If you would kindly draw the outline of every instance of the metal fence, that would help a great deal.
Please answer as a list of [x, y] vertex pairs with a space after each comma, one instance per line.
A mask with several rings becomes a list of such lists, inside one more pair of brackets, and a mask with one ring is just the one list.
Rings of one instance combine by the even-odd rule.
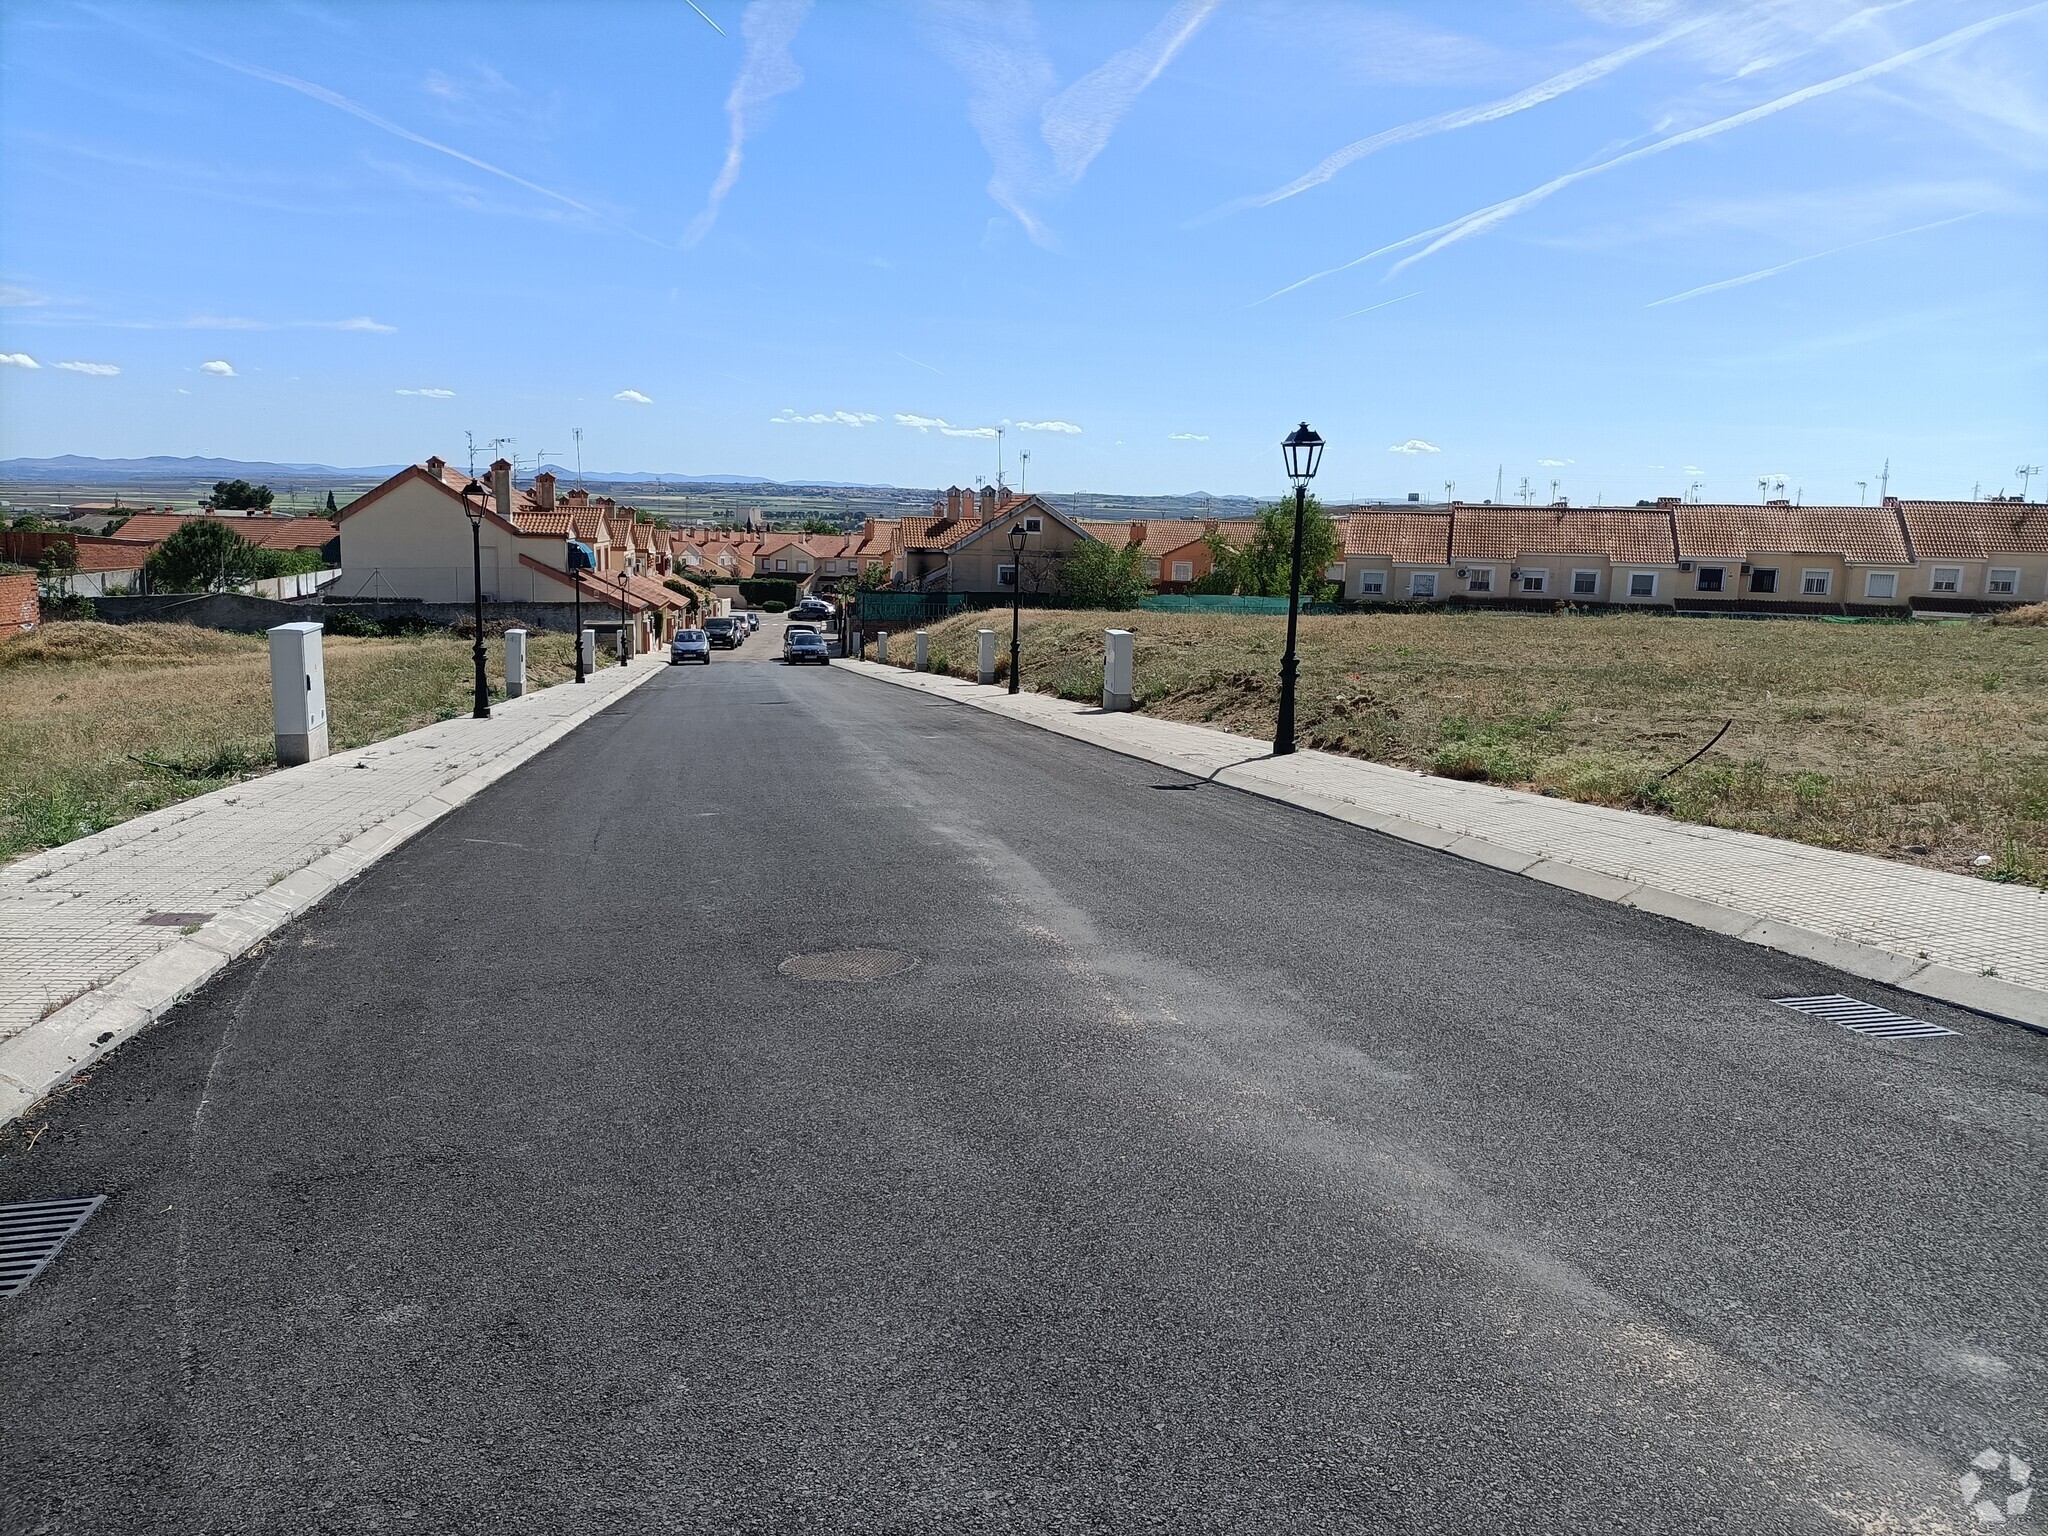
[[[1139, 606], [1144, 610], [1153, 612], [1258, 615], [1285, 615], [1289, 605], [1286, 597], [1217, 595], [1164, 594], [1145, 597]], [[1300, 611], [1305, 614], [1332, 614], [1344, 611], [1338, 604], [1303, 602]]]

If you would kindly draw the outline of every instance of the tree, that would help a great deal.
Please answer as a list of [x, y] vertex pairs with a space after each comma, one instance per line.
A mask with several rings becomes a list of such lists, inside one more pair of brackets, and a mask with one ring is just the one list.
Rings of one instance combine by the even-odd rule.
[[[1195, 584], [1197, 589], [1270, 597], [1288, 595], [1290, 587], [1294, 506], [1285, 500], [1260, 508], [1251, 538], [1242, 549], [1231, 547], [1218, 532], [1205, 535], [1215, 569], [1213, 576]], [[1305, 598], [1314, 598], [1324, 582], [1323, 570], [1342, 559], [1342, 542], [1334, 524], [1315, 496], [1308, 499], [1303, 528], [1302, 590]]]
[[10, 524], [0, 524], [17, 532], [53, 532], [58, 530], [57, 524], [32, 512], [24, 512], [16, 515]]
[[148, 556], [146, 568], [156, 589], [168, 591], [206, 591], [217, 583], [232, 588], [266, 573], [265, 554], [223, 522], [201, 518], [186, 522]]
[[274, 502], [274, 493], [266, 486], [253, 486], [244, 479], [231, 481], [215, 482], [212, 504], [218, 510], [245, 511], [266, 511]]
[[1060, 574], [1061, 589], [1077, 606], [1108, 609], [1134, 608], [1150, 591], [1145, 575], [1143, 547], [1116, 546], [1096, 540], [1082, 542], [1068, 555]]
[[887, 563], [877, 560], [866, 562], [859, 579], [859, 587], [864, 590], [881, 590], [890, 586], [890, 569]]
[[325, 514], [331, 517], [336, 515], [338, 510], [334, 493], [331, 488], [326, 494], [325, 507]]
[[799, 525], [799, 532], [809, 535], [832, 535], [840, 531], [837, 525], [830, 521], [818, 516], [812, 516], [804, 519]]

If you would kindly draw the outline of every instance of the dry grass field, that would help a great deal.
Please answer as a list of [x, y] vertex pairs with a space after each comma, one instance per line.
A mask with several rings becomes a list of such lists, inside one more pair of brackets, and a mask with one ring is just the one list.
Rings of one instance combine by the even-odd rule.
[[[0, 861], [64, 842], [227, 783], [275, 768], [266, 639], [165, 624], [115, 626], [93, 623], [56, 623], [0, 643]], [[415, 638], [367, 639], [327, 636], [324, 645], [332, 747], [358, 746], [469, 711], [473, 699], [470, 644], [447, 633]], [[529, 639], [529, 688], [548, 686], [573, 676], [573, 652], [568, 635], [535, 634]], [[493, 697], [502, 692], [502, 648], [491, 644]]]
[[[1304, 618], [1298, 723], [1302, 744], [1461, 779], [1485, 781], [2011, 881], [2048, 884], [2048, 626], [2035, 622], [1782, 622], [1629, 615], [1398, 613]], [[1258, 736], [1272, 732], [1285, 620], [1260, 617], [1048, 611], [1024, 616], [1023, 685], [1082, 701], [1100, 698], [1102, 628], [1133, 629], [1139, 709]], [[995, 627], [1006, 659], [1008, 614], [959, 616], [931, 629], [932, 659], [944, 670], [971, 677], [977, 628]], [[1727, 734], [1693, 766], [1660, 780], [1727, 723]], [[907, 638], [892, 649], [892, 661], [908, 663]]]

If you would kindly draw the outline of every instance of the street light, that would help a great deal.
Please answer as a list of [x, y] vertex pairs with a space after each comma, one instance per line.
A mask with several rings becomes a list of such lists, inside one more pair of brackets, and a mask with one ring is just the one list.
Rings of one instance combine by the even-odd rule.
[[1295, 752], [1295, 699], [1298, 664], [1296, 646], [1307, 486], [1318, 470], [1325, 441], [1304, 421], [1282, 441], [1286, 471], [1295, 488], [1295, 514], [1293, 531], [1289, 607], [1285, 650], [1281, 665], [1281, 689], [1273, 752], [1275, 757]]
[[461, 492], [465, 511], [472, 525], [474, 613], [475, 632], [473, 649], [474, 671], [474, 696], [473, 719], [491, 719], [485, 659], [483, 601], [481, 586], [481, 553], [480, 536], [484, 510], [485, 487], [472, 478]]
[[591, 567], [593, 562], [588, 548], [572, 537], [567, 546], [568, 564], [571, 571], [574, 596], [575, 682], [581, 684], [586, 682], [580, 605], [581, 595], [580, 578], [582, 570]]
[[621, 667], [629, 664], [629, 655], [632, 645], [628, 638], [627, 631], [628, 616], [627, 609], [627, 596], [628, 574], [623, 564], [616, 579], [620, 590], [620, 612], [621, 618], [619, 634], [620, 638], [619, 654]]
[[1012, 525], [1007, 536], [1012, 551], [1013, 623], [1010, 653], [1008, 692], [1013, 695], [1020, 693], [1019, 658], [1019, 643], [1021, 592], [1021, 557], [1027, 534], [1022, 520]]

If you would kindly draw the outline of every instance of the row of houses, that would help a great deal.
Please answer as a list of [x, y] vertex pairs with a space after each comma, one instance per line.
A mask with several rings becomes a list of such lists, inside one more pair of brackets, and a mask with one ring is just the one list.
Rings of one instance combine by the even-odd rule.
[[334, 522], [322, 517], [293, 517], [280, 514], [161, 513], [151, 510], [128, 516], [111, 535], [98, 536], [67, 529], [33, 532], [0, 529], [0, 561], [37, 567], [54, 544], [70, 546], [70, 563], [57, 580], [71, 594], [93, 597], [146, 591], [148, 555], [186, 523], [201, 521], [226, 523], [243, 539], [260, 547], [277, 550], [327, 550], [331, 562], [338, 534]]
[[1356, 511], [1344, 517], [1343, 593], [1352, 600], [1618, 605], [1711, 610], [1965, 611], [2048, 600], [2048, 507], [2013, 499], [1944, 503], [1887, 498], [1879, 507], [1795, 506], [1782, 500], [1757, 504], [1692, 504], [1666, 498], [1634, 509], [1540, 508], [1453, 503], [1441, 511]]

